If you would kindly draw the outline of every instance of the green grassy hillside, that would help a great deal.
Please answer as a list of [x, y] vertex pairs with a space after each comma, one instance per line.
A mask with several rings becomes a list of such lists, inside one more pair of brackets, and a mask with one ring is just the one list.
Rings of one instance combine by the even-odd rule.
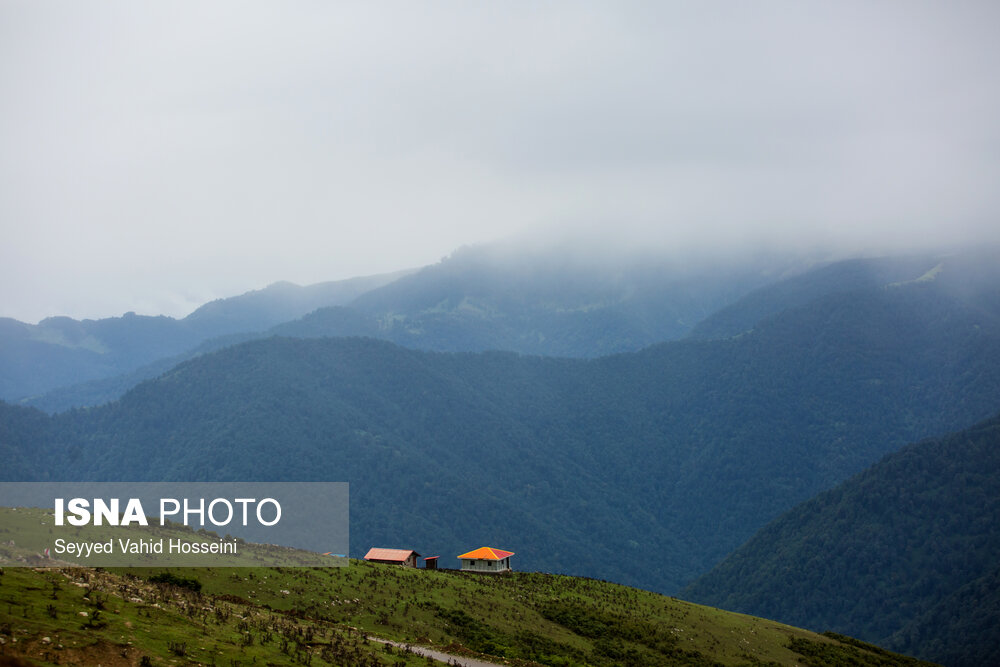
[[160, 570], [120, 570], [7, 568], [0, 578], [0, 656], [23, 656], [41, 665], [293, 665], [424, 665], [440, 663], [370, 640], [369, 636], [434, 647], [454, 655], [473, 656], [508, 665], [830, 665], [877, 666], [926, 664], [845, 638], [819, 635], [762, 619], [730, 613], [602, 581], [533, 573], [482, 575], [408, 569], [355, 561], [343, 568], [183, 568], [164, 578]]

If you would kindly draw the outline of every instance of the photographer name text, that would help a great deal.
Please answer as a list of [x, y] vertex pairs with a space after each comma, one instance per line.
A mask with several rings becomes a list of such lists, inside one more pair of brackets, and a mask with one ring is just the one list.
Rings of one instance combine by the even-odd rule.
[[106, 541], [82, 542], [74, 542], [59, 538], [54, 541], [54, 554], [83, 558], [89, 558], [95, 554], [108, 555], [116, 553], [116, 545], [120, 554], [125, 555], [156, 554], [237, 554], [237, 539], [227, 540], [221, 538], [216, 542], [191, 541], [175, 538], [167, 539], [163, 538], [143, 540], [129, 539], [110, 539]]

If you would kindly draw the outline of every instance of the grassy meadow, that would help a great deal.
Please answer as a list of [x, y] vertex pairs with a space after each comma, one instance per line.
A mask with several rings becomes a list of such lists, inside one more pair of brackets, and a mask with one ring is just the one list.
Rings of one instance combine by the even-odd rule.
[[912, 665], [923, 664], [850, 639], [816, 634], [762, 619], [730, 613], [607, 582], [538, 573], [479, 575], [445, 570], [431, 571], [353, 561], [347, 568], [174, 568], [165, 577], [163, 569], [5, 568], [0, 583], [0, 648], [5, 656], [22, 656], [39, 665], [101, 664], [106, 665], [424, 665], [440, 663], [367, 639], [371, 636], [432, 647], [460, 656], [472, 656], [509, 665]]

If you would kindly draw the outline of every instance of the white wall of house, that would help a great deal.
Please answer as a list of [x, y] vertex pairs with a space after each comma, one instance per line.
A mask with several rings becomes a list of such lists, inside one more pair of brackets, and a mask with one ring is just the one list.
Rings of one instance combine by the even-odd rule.
[[501, 572], [510, 571], [510, 558], [508, 557], [498, 561], [478, 559], [462, 559], [462, 570], [466, 571], [485, 572], [490, 572], [494, 573]]

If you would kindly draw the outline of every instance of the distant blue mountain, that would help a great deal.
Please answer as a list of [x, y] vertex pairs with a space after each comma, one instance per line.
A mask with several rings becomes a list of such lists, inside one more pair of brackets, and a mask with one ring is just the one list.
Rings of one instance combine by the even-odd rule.
[[[183, 319], [143, 316], [129, 313], [121, 317], [79, 321], [64, 317], [52, 317], [32, 325], [0, 317], [0, 399], [15, 400], [36, 397], [55, 389], [129, 374], [150, 363], [184, 353], [208, 340], [222, 336], [263, 331], [279, 323], [297, 318], [320, 307], [348, 303], [362, 293], [405, 275], [391, 274], [324, 283], [302, 287], [287, 283], [277, 283], [264, 289], [206, 304]], [[76, 387], [70, 395], [83, 397], [83, 402], [70, 405], [94, 405], [86, 390]], [[111, 385], [133, 386], [117, 378]]]
[[[410, 348], [443, 351], [503, 350], [556, 356], [591, 357], [637, 349], [685, 336], [699, 320], [743, 296], [747, 291], [772, 281], [803, 263], [796, 258], [765, 256], [723, 262], [628, 256], [610, 260], [560, 247], [521, 252], [519, 248], [499, 244], [460, 250], [438, 264], [401, 275], [300, 287], [279, 283], [261, 291], [207, 304], [183, 320], [164, 318], [130, 318], [146, 329], [113, 320], [78, 323], [67, 321], [81, 331], [72, 342], [65, 336], [57, 340], [48, 333], [49, 320], [33, 329], [21, 323], [20, 337], [0, 338], [0, 378], [8, 378], [0, 396], [52, 412], [107, 402], [142, 380], [155, 377], [181, 361], [240, 341], [273, 335], [300, 337], [366, 336], [388, 340]], [[35, 346], [30, 354], [19, 350], [23, 338]], [[120, 334], [132, 330], [132, 339]]]
[[850, 477], [910, 441], [964, 427], [997, 412], [1000, 395], [1000, 308], [991, 271], [957, 257], [904, 280], [823, 295], [764, 317], [743, 334], [715, 339], [687, 339], [594, 359], [553, 358], [504, 352], [452, 353], [419, 351], [364, 338], [271, 338], [241, 343], [189, 360], [133, 388], [113, 404], [39, 420], [37, 412], [6, 409], [18, 435], [6, 449], [19, 457], [16, 478], [211, 480], [344, 480], [352, 483], [352, 545], [357, 552], [375, 544], [424, 544], [448, 554], [467, 543], [495, 542], [514, 547], [525, 569], [573, 572], [675, 593], [783, 512]]

